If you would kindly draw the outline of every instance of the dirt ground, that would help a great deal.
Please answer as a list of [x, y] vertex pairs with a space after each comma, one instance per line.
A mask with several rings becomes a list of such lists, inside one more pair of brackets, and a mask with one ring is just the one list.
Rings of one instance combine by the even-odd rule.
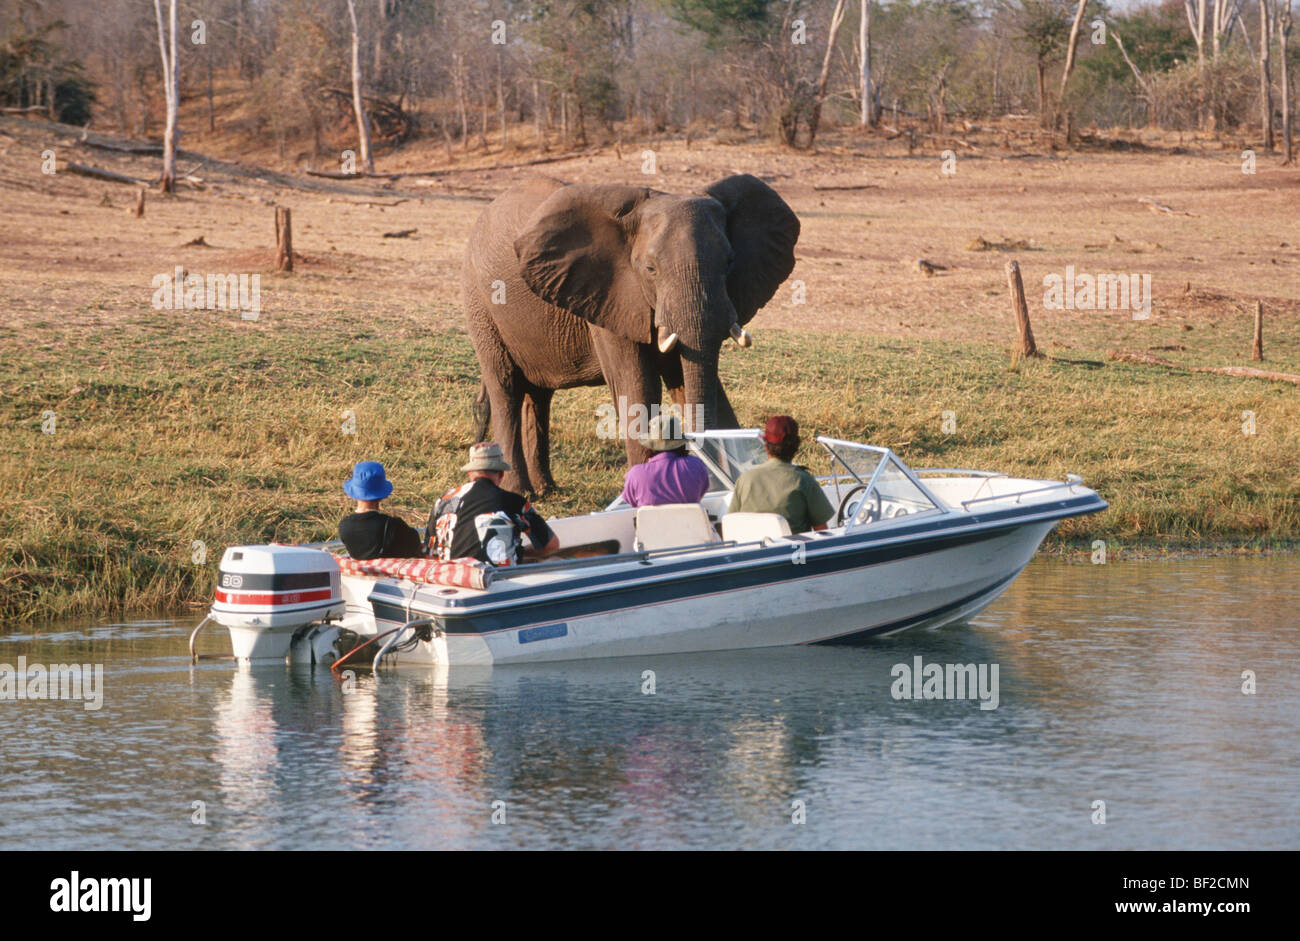
[[[750, 172], [770, 182], [793, 207], [803, 224], [793, 277], [749, 327], [761, 344], [763, 330], [852, 331], [879, 336], [926, 337], [1010, 346], [1013, 338], [1004, 267], [1010, 257], [1020, 261], [1039, 345], [1049, 350], [1153, 349], [1186, 362], [1236, 364], [1250, 353], [1238, 338], [1259, 299], [1266, 307], [1266, 349], [1274, 369], [1300, 367], [1300, 168], [1279, 168], [1277, 156], [1258, 155], [1255, 173], [1245, 174], [1238, 146], [1137, 135], [1069, 152], [988, 133], [958, 148], [946, 174], [939, 141], [922, 141], [910, 156], [903, 139], [864, 138], [847, 131], [829, 134], [811, 155], [760, 142], [725, 144], [710, 139], [631, 145], [533, 168], [469, 170], [470, 158], [445, 177], [338, 182], [185, 152], [178, 166], [203, 182], [166, 199], [150, 190], [144, 218], [133, 217], [134, 187], [42, 170], [42, 152], [147, 179], [158, 175], [159, 158], [112, 153], [80, 144], [81, 130], [7, 117], [0, 120], [0, 324], [19, 331], [55, 318], [61, 323], [101, 324], [148, 309], [154, 275], [182, 266], [189, 272], [262, 273], [263, 317], [312, 318], [326, 313], [352, 323], [382, 323], [400, 337], [461, 326], [458, 272], [466, 231], [486, 200], [529, 173], [543, 172], [566, 180], [642, 184], [671, 192], [694, 191], [729, 173]], [[1078, 271], [1151, 274], [1152, 319], [1137, 322], [1126, 312], [1044, 310], [1042, 279], [1071, 265]], [[287, 277], [272, 272], [274, 205], [292, 208], [296, 271]], [[380, 158], [378, 169], [391, 172], [446, 162], [441, 149], [427, 146]], [[533, 151], [471, 156], [480, 163], [528, 160]], [[940, 267], [928, 276], [916, 267], [919, 258]], [[794, 282], [804, 282], [805, 303], [796, 303]], [[1142, 197], [1177, 211], [1155, 212]], [[1217, 326], [1233, 323], [1231, 343]], [[641, 172], [653, 150], [654, 174]], [[383, 235], [414, 228], [404, 239]]]

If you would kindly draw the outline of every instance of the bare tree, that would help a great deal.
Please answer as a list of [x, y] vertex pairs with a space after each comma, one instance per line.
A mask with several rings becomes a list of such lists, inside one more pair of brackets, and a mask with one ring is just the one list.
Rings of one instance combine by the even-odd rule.
[[160, 186], [163, 193], [173, 193], [175, 186], [175, 141], [177, 129], [178, 103], [177, 62], [177, 0], [169, 0], [169, 15], [170, 43], [164, 33], [163, 17], [159, 0], [154, 0], [155, 15], [163, 70], [163, 79], [166, 101], [166, 123], [163, 147], [163, 164]]
[[832, 16], [827, 41], [826, 49], [815, 91], [814, 101], [809, 122], [809, 136], [807, 146], [810, 150], [813, 145], [819, 126], [822, 106], [824, 101], [831, 67], [835, 41], [845, 15], [846, 0], [837, 0]]
[[1277, 29], [1280, 51], [1280, 78], [1282, 94], [1282, 125], [1284, 165], [1290, 165], [1294, 158], [1292, 135], [1292, 110], [1290, 98], [1290, 82], [1288, 64], [1288, 48], [1292, 25], [1291, 0], [1281, 0], [1277, 20]]
[[1268, 0], [1259, 0], [1260, 30], [1260, 47], [1258, 56], [1260, 79], [1260, 92], [1261, 126], [1264, 150], [1271, 151], [1274, 147], [1274, 140], [1272, 120], [1273, 107], [1270, 68], [1271, 36], [1273, 19]]
[[1060, 98], [1064, 100], [1066, 89], [1074, 67], [1075, 61], [1078, 37], [1088, 0], [1079, 0], [1070, 31], [1067, 47], [1066, 58], [1062, 75], [1060, 91]]
[[353, 104], [358, 130], [361, 159], [365, 172], [374, 173], [374, 163], [370, 144], [369, 123], [364, 104], [362, 92], [362, 81], [360, 65], [360, 39], [354, 0], [346, 0], [351, 23], [352, 36], [351, 47], [351, 72]]
[[861, 15], [859, 27], [859, 38], [858, 47], [860, 70], [860, 90], [861, 96], [860, 127], [875, 125], [877, 118], [875, 107], [875, 90], [872, 83], [871, 72], [871, 17], [874, 0], [860, 0]]

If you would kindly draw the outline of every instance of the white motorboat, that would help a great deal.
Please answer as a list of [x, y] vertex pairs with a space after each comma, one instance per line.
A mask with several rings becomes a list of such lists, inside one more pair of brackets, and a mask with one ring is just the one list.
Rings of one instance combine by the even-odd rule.
[[1014, 478], [994, 472], [952, 469], [912, 470], [890, 449], [819, 436], [830, 470], [817, 478], [837, 514], [826, 530], [791, 534], [783, 516], [727, 512], [736, 478], [766, 457], [757, 429], [688, 434], [690, 447], [709, 467], [712, 487], [701, 503], [635, 509], [616, 501], [600, 512], [548, 521], [571, 558], [494, 569], [488, 566], [436, 577], [350, 573], [368, 564], [341, 562], [329, 551], [342, 545], [238, 547], [227, 550], [211, 619], [230, 628], [236, 658], [334, 662], [342, 646], [373, 640], [351, 663], [481, 665], [812, 644], [855, 644], [909, 628], [938, 626], [972, 616], [992, 603], [1026, 566], [1049, 531], [1061, 519], [1103, 511], [1108, 504], [1073, 474], [1063, 481]]

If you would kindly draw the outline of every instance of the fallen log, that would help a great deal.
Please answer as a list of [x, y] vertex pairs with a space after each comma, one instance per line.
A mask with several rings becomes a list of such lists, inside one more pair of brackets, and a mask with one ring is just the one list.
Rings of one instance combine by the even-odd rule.
[[1156, 212], [1193, 217], [1193, 213], [1182, 210], [1178, 210], [1147, 197], [1140, 197], [1137, 202], [1146, 204], [1151, 211]]
[[88, 165], [68, 162], [63, 169], [74, 174], [106, 181], [141, 186], [149, 186], [147, 182], [121, 174]]
[[162, 144], [120, 144], [109, 142], [94, 141], [86, 139], [76, 142], [81, 146], [118, 153], [160, 155], [163, 150]]
[[1181, 364], [1148, 354], [1124, 351], [1113, 351], [1108, 355], [1111, 360], [1162, 366], [1168, 368], [1194, 372], [1218, 374], [1244, 378], [1257, 378], [1273, 381], [1289, 382], [1300, 386], [1300, 375], [1269, 371], [1248, 367], [1227, 366], [1221, 367], [1198, 366]]
[[857, 191], [861, 190], [883, 188], [877, 184], [853, 184], [851, 185], [813, 185], [814, 191]]

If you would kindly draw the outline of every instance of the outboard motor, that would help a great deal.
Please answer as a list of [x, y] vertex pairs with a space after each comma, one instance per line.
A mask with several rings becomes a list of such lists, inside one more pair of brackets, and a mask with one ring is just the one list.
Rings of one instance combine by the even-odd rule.
[[332, 646], [339, 627], [326, 622], [342, 619], [346, 606], [341, 592], [339, 564], [327, 551], [287, 545], [229, 547], [222, 556], [216, 596], [208, 617], [229, 630], [234, 657], [238, 660], [322, 661], [333, 655]]

